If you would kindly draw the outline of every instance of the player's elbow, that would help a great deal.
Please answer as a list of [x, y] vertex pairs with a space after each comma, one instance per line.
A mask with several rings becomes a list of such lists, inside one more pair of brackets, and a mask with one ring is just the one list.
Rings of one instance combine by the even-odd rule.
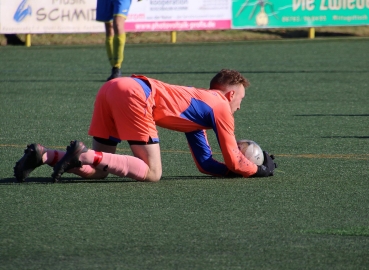
[[202, 173], [214, 176], [224, 176], [226, 175], [228, 171], [227, 167], [223, 164], [215, 161], [216, 160], [210, 159], [209, 159], [202, 162], [198, 162], [197, 165], [198, 170]]
[[212, 174], [210, 173], [202, 167], [199, 166], [197, 167], [200, 173], [207, 174]]
[[208, 166], [207, 162], [199, 162], [196, 164], [199, 171], [200, 172], [205, 174], [209, 174], [209, 170], [211, 169], [209, 165]]

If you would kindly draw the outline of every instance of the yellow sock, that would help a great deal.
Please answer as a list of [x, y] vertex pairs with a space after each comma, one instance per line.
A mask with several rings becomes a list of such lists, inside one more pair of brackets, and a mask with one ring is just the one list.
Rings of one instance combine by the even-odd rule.
[[106, 37], [105, 41], [105, 45], [109, 61], [112, 67], [113, 65], [114, 67], [113, 54], [113, 36], [108, 36], [110, 37]]
[[125, 34], [116, 35], [114, 36], [113, 45], [114, 43], [113, 50], [113, 67], [117, 67], [120, 68], [122, 64], [124, 57], [124, 49], [126, 38], [126, 34], [124, 33]]

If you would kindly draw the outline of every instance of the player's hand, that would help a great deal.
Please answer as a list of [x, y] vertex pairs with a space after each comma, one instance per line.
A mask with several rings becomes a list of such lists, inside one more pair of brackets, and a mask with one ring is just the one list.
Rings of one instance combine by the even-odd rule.
[[274, 161], [274, 155], [269, 155], [268, 152], [264, 151], [263, 150], [264, 160], [264, 161], [262, 165], [258, 166], [258, 170], [257, 171], [252, 177], [266, 177], [273, 176], [275, 168], [277, 168], [277, 164]]

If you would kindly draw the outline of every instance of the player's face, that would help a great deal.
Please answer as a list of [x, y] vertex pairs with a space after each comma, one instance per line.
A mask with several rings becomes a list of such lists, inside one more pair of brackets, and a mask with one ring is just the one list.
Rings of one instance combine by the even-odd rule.
[[240, 107], [242, 101], [245, 96], [245, 89], [243, 85], [242, 84], [238, 84], [238, 85], [231, 86], [231, 91], [234, 93], [230, 95], [229, 101], [230, 99], [230, 105], [232, 113], [233, 115], [238, 109], [239, 111]]

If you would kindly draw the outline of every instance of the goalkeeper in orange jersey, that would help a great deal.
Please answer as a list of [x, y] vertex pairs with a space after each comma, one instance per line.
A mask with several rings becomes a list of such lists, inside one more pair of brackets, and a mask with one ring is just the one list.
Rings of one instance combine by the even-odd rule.
[[96, 16], [96, 20], [100, 21], [105, 23], [105, 30], [106, 34], [105, 45], [108, 57], [110, 63], [112, 68], [111, 73], [107, 80], [110, 80], [116, 78], [121, 77], [121, 67], [124, 57], [124, 48], [126, 40], [126, 35], [124, 27], [131, 3], [131, 0], [97, 0]]
[[[235, 127], [233, 113], [240, 109], [241, 102], [245, 95], [245, 88], [249, 87], [249, 83], [238, 71], [223, 69], [213, 77], [210, 83], [210, 90], [168, 84], [158, 80], [139, 75], [133, 75], [112, 80], [105, 83], [98, 92], [95, 101], [93, 114], [88, 134], [93, 137], [92, 149], [88, 149], [81, 141], [72, 141], [65, 152], [49, 149], [39, 144], [28, 145], [24, 155], [16, 164], [14, 171], [15, 176], [18, 181], [24, 181], [35, 168], [43, 164], [48, 164], [54, 167], [52, 177], [55, 182], [59, 181], [64, 172], [74, 173], [85, 178], [105, 178], [109, 173], [122, 177], [128, 177], [140, 181], [158, 182], [162, 175], [162, 167], [158, 133], [156, 126], [185, 133], [193, 158], [197, 167], [202, 173], [222, 177], [263, 177], [272, 176], [276, 165], [273, 160], [275, 158], [264, 151], [264, 163], [258, 166], [247, 159], [238, 148], [234, 132]], [[211, 149], [208, 143], [206, 130], [212, 129], [215, 133], [224, 159], [224, 163], [216, 161], [213, 157]], [[129, 142], [133, 156], [115, 154], [117, 145], [122, 140]]]

